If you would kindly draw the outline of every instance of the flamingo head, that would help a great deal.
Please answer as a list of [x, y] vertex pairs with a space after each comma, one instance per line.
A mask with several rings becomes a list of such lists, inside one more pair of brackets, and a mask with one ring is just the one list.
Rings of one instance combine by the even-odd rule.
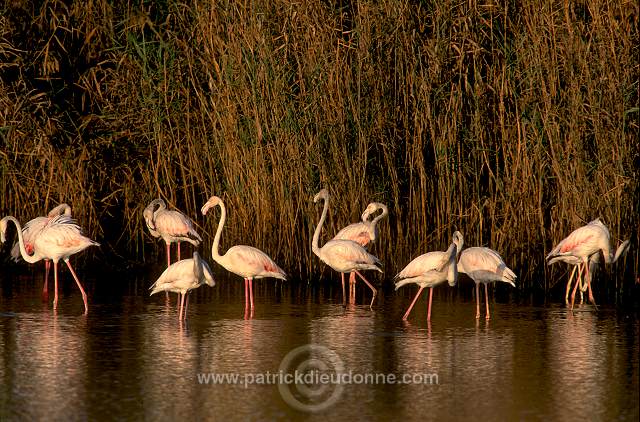
[[457, 253], [459, 254], [464, 244], [464, 238], [461, 232], [459, 231], [455, 231], [452, 236], [453, 242], [456, 246], [457, 248]]
[[143, 216], [147, 225], [148, 229], [155, 230], [156, 228], [153, 217], [154, 210], [151, 208], [147, 207], [143, 212]]
[[329, 194], [328, 190], [323, 188], [323, 189], [318, 192], [315, 196], [314, 199], [314, 203], [316, 203], [321, 199], [326, 200], [324, 201], [328, 200], [329, 196]]
[[201, 211], [202, 215], [206, 215], [209, 209], [214, 207], [215, 206], [223, 204], [223, 203], [222, 199], [217, 196], [211, 196], [201, 209]]

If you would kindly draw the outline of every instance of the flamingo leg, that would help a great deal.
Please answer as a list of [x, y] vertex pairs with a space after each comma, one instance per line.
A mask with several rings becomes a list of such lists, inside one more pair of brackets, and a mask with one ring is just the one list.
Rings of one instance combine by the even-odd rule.
[[424, 288], [425, 287], [420, 287], [419, 291], [418, 291], [413, 300], [410, 306], [407, 310], [402, 319], [405, 320], [407, 320], [408, 316], [410, 313], [417, 300]]
[[[587, 281], [588, 295], [589, 301], [595, 306], [597, 306], [594, 299], [592, 292], [591, 285], [591, 274], [589, 271], [588, 264], [585, 264], [586, 268], [586, 273], [587, 273], [586, 277]], [[582, 295], [582, 290], [581, 293]]]
[[355, 274], [356, 273], [352, 272], [350, 273], [349, 282], [350, 298], [350, 302], [355, 304], [356, 300], [355, 298], [356, 294], [356, 279]]
[[565, 296], [565, 304], [568, 304], [569, 302], [569, 294], [571, 286], [572, 281], [578, 267], [576, 266], [574, 266], [568, 281], [567, 284]]
[[167, 267], [169, 267], [171, 263], [170, 254], [170, 243], [166, 243], [166, 247], [167, 263]]
[[187, 295], [183, 294], [180, 294], [179, 292], [178, 296], [181, 298], [179, 310], [179, 320], [182, 320], [183, 318], [183, 313], [185, 297]]
[[88, 312], [88, 305], [87, 296], [80, 282], [68, 259], [64, 259], [77, 284], [81, 292], [84, 304], [85, 310], [85, 316]]
[[[377, 295], [377, 289], [375, 289], [371, 283], [365, 279], [363, 275], [357, 271], [355, 271], [355, 272], [367, 285], [372, 291], [373, 294], [372, 299], [370, 304], [370, 308], [372, 308], [373, 303]], [[355, 285], [355, 274], [354, 276], [354, 287]]]
[[186, 296], [185, 301], [184, 319], [186, 320], [187, 311], [188, 309], [189, 295], [189, 291], [187, 291], [184, 295]]
[[[573, 310], [575, 300], [575, 296], [576, 290], [579, 284], [580, 283], [576, 282], [572, 291], [571, 300], [571, 310]], [[582, 266], [579, 265], [578, 268], [578, 280], [580, 279], [582, 272]]]
[[246, 278], [244, 279], [245, 287], [245, 309], [248, 309], [249, 307], [249, 300], [248, 279]]
[[57, 309], [58, 295], [58, 280], [57, 267], [57, 263], [58, 262], [54, 261], [54, 292], [53, 309], [55, 310]]
[[476, 319], [478, 319], [480, 318], [479, 299], [480, 291], [479, 287], [479, 283], [476, 283]]
[[50, 268], [51, 263], [49, 259], [45, 260], [45, 278], [44, 282], [43, 291], [42, 293], [44, 297], [48, 296], [48, 279]]
[[429, 297], [428, 306], [428, 310], [427, 321], [430, 321], [431, 313], [432, 299], [433, 291], [433, 287], [430, 287]]
[[346, 304], [345, 288], [344, 273], [341, 273], [342, 292], [343, 305], [345, 302]]
[[249, 292], [250, 302], [250, 306], [253, 311], [254, 308], [254, 301], [253, 292], [253, 288], [252, 283], [253, 285], [253, 279], [251, 278], [248, 279], [249, 283]]
[[490, 318], [489, 306], [488, 301], [488, 286], [485, 282], [485, 292], [486, 310], [486, 319], [489, 320]]
[[181, 256], [180, 249], [180, 242], [177, 242], [177, 259], [179, 262], [181, 258], [179, 257]]

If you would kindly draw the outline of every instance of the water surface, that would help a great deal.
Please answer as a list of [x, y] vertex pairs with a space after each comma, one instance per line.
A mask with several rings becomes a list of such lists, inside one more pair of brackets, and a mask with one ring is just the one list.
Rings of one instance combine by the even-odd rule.
[[[492, 320], [476, 320], [473, 297], [449, 292], [445, 286], [435, 290], [431, 324], [426, 322], [426, 294], [418, 303], [407, 323], [400, 320], [417, 288], [407, 287], [403, 293], [382, 292], [372, 310], [368, 309], [369, 293], [358, 284], [357, 305], [342, 305], [336, 281], [284, 283], [267, 280], [255, 283], [256, 311], [245, 316], [242, 281], [237, 278], [219, 279], [216, 288], [202, 287], [191, 296], [187, 321], [179, 324], [174, 295], [168, 303], [163, 295], [148, 297], [148, 287], [157, 276], [157, 272], [135, 279], [88, 280], [90, 314], [83, 316], [81, 298], [68, 274], [64, 272], [59, 308], [54, 314], [50, 302], [41, 302], [41, 274], [18, 278], [5, 273], [0, 281], [0, 420], [174, 419], [183, 418], [226, 420], [307, 419], [315, 420], [410, 419], [538, 420], [542, 419], [639, 420], [639, 325], [637, 313], [608, 306], [582, 306], [572, 313], [560, 304], [540, 306], [518, 303], [504, 295], [509, 286], [498, 286], [492, 295]], [[312, 353], [293, 361], [294, 367], [313, 357], [307, 368], [318, 368], [317, 359], [329, 367], [321, 373], [333, 373], [331, 356], [337, 356], [350, 374], [437, 375], [437, 383], [411, 384], [345, 384], [334, 402], [318, 413], [301, 412], [284, 399], [277, 385], [242, 384], [244, 378], [278, 372], [284, 357], [296, 347], [312, 344], [326, 347], [333, 354]], [[327, 402], [336, 386], [312, 386], [307, 390], [288, 385], [294, 398], [305, 405]], [[240, 385], [201, 383], [197, 374], [239, 374]], [[474, 289], [469, 285], [461, 287], [468, 294]]]

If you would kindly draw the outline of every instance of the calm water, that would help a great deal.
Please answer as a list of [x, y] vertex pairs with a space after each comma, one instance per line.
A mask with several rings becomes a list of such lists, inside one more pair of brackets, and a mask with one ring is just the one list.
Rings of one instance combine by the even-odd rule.
[[[82, 300], [67, 272], [63, 271], [63, 290], [57, 315], [40, 299], [41, 275], [17, 278], [5, 273], [0, 280], [0, 420], [172, 419], [176, 418], [230, 420], [309, 419], [313, 420], [412, 419], [537, 420], [550, 418], [566, 420], [639, 420], [639, 314], [608, 307], [581, 306], [574, 314], [558, 304], [543, 306], [516, 304], [508, 298], [508, 286], [496, 287], [491, 304], [492, 321], [476, 320], [471, 284], [452, 294], [444, 285], [436, 290], [430, 327], [426, 320], [426, 295], [420, 300], [406, 324], [400, 320], [416, 288], [405, 288], [406, 292], [381, 294], [373, 310], [364, 305], [342, 306], [336, 282], [324, 281], [324, 290], [313, 287], [323, 283], [278, 283], [268, 280], [255, 283], [256, 309], [252, 319], [245, 320], [242, 280], [219, 278], [215, 288], [202, 287], [191, 297], [186, 324], [178, 323], [174, 295], [168, 304], [163, 294], [149, 298], [147, 289], [160, 271], [133, 280], [111, 279], [87, 282], [91, 305], [88, 316], [82, 316]], [[248, 384], [261, 374], [278, 373], [283, 360], [294, 348], [311, 344], [326, 347], [328, 351], [302, 352], [282, 370], [322, 368], [320, 373], [331, 376], [335, 368], [351, 374], [352, 385], [283, 386], [287, 400], [276, 385]], [[432, 382], [416, 384], [356, 384], [358, 375], [380, 373]], [[239, 374], [239, 385], [200, 383], [197, 374]], [[288, 404], [293, 400], [304, 406], [328, 404], [319, 414], [301, 411]], [[368, 302], [370, 295], [358, 284], [358, 303]]]

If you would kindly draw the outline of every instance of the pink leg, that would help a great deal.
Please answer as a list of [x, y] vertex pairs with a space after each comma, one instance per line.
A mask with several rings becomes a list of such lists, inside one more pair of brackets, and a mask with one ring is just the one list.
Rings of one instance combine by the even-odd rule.
[[[355, 273], [363, 280], [372, 291], [373, 294], [372, 299], [370, 304], [370, 308], [372, 308], [373, 303], [377, 295], [377, 289], [374, 288], [371, 283], [366, 280], [362, 275], [362, 274], [357, 271]], [[355, 274], [354, 276], [354, 286], [355, 284]]]
[[251, 278], [249, 278], [249, 292], [250, 302], [250, 306], [253, 311], [254, 308], [254, 302], [252, 285], [253, 283], [253, 279]]
[[480, 317], [479, 298], [480, 291], [479, 284], [480, 283], [476, 283], [476, 319], [479, 319]]
[[486, 310], [486, 319], [489, 320], [490, 318], [489, 306], [488, 301], [488, 286], [485, 282], [485, 292]]
[[420, 288], [413, 300], [410, 306], [407, 310], [402, 319], [405, 320], [407, 320], [408, 316], [410, 313], [417, 300], [424, 288], [425, 287], [420, 287]]
[[179, 314], [179, 319], [181, 320], [183, 319], [183, 315], [184, 303], [186, 294], [178, 294], [181, 298]]
[[350, 302], [355, 305], [356, 299], [356, 282], [355, 273], [351, 271], [349, 278], [349, 284]]
[[428, 306], [428, 316], [427, 320], [430, 321], [431, 311], [432, 301], [433, 287], [430, 287], [429, 297]]
[[345, 289], [344, 273], [341, 273], [342, 292], [343, 303], [345, 303], [346, 302]]
[[585, 264], [587, 276], [588, 297], [590, 302], [595, 306], [597, 306], [594, 299], [592, 292], [591, 285], [591, 275], [589, 271], [588, 264]]
[[245, 289], [245, 309], [248, 309], [249, 307], [249, 296], [248, 283], [248, 279], [246, 278], [244, 279]]
[[[168, 243], [166, 243], [166, 247], [167, 263], [167, 269], [170, 265], [170, 244]], [[165, 296], [168, 300], [169, 296], [169, 292], [167, 291], [165, 291]], [[180, 296], [178, 293], [178, 303], [180, 300]]]
[[85, 316], [88, 312], [88, 305], [87, 296], [79, 280], [68, 259], [64, 259], [77, 284], [81, 292], [83, 299], [85, 310]]
[[44, 282], [43, 291], [42, 293], [44, 297], [48, 296], [48, 279], [50, 268], [51, 263], [49, 259], [45, 260], [45, 278]]
[[55, 293], [54, 291], [53, 309], [55, 310], [57, 309], [58, 295], [58, 282], [57, 267], [57, 263], [58, 262], [54, 261], [54, 285]]
[[181, 259], [180, 256], [181, 255], [180, 250], [180, 242], [177, 242], [177, 257], [178, 261]]
[[[577, 282], [576, 282], [573, 291], [572, 289], [571, 302], [571, 310], [573, 310], [575, 300], [575, 296], [576, 290], [578, 286], [581, 283]], [[578, 268], [578, 279], [580, 279], [582, 271], [582, 267], [580, 265]]]
[[187, 312], [188, 308], [189, 296], [189, 292], [187, 291], [184, 295], [186, 296], [185, 301], [184, 319], [186, 319]]

